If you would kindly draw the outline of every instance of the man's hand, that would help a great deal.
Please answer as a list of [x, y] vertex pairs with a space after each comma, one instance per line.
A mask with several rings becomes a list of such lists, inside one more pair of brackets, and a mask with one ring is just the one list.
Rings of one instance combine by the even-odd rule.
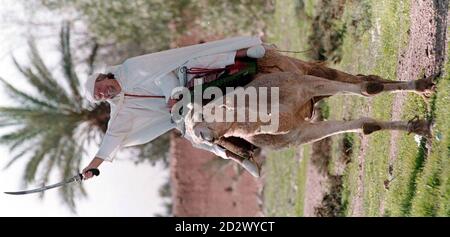
[[103, 161], [103, 159], [96, 157], [90, 162], [90, 163], [87, 167], [82, 170], [83, 180], [86, 180], [92, 178], [94, 174], [90, 171], [87, 170], [98, 168]]
[[90, 166], [87, 167], [82, 170], [83, 180], [86, 180], [92, 178], [94, 176], [92, 172], [91, 171], [87, 171], [94, 168], [95, 167], [88, 167]]
[[170, 111], [174, 105], [179, 101], [175, 99], [169, 99], [167, 103], [167, 109], [168, 107]]

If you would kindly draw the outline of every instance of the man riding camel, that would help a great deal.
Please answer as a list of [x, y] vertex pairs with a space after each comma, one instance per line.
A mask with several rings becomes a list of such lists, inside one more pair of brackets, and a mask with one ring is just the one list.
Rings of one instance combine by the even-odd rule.
[[[171, 97], [173, 88], [188, 86], [191, 80], [196, 77], [195, 73], [187, 74], [183, 80], [179, 73], [181, 68], [196, 69], [214, 70], [232, 67], [238, 58], [260, 58], [264, 56], [265, 50], [259, 37], [237, 37], [233, 38], [168, 50], [127, 59], [120, 65], [108, 67], [104, 73], [97, 73], [90, 76], [85, 84], [86, 96], [89, 101], [94, 102], [107, 101], [111, 108], [110, 118], [107, 129], [98, 151], [93, 159], [83, 171], [85, 179], [91, 178], [93, 174], [87, 170], [99, 167], [104, 160], [112, 162], [117, 152], [122, 148], [147, 143], [170, 130], [179, 127], [172, 119], [170, 109], [177, 101]], [[251, 160], [230, 156], [225, 149], [217, 145], [193, 144], [198, 148], [207, 150], [225, 159], [231, 159], [237, 162], [254, 176], [259, 176], [259, 167]], [[185, 138], [192, 141], [187, 135]]]

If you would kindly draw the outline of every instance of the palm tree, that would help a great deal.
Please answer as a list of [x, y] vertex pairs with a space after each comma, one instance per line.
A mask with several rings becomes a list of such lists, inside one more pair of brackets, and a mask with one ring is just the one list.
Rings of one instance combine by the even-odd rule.
[[[35, 90], [35, 93], [28, 93], [15, 87], [4, 79], [0, 78], [8, 93], [17, 104], [16, 106], [0, 107], [0, 126], [14, 128], [0, 137], [0, 143], [8, 145], [11, 152], [15, 153], [5, 168], [9, 167], [20, 158], [28, 158], [24, 172], [24, 185], [26, 186], [32, 182], [47, 183], [50, 175], [54, 170], [60, 170], [61, 180], [70, 177], [80, 170], [80, 163], [83, 157], [85, 145], [106, 130], [107, 123], [109, 119], [109, 107], [106, 103], [96, 104], [89, 104], [80, 94], [80, 82], [75, 70], [70, 48], [70, 29], [68, 24], [64, 24], [60, 33], [60, 49], [62, 56], [61, 62], [63, 75], [62, 80], [57, 80], [44, 63], [33, 41], [29, 40], [31, 66], [22, 66], [14, 59], [17, 68]], [[86, 192], [81, 185], [66, 185], [60, 189], [60, 193], [65, 203], [70, 207], [71, 211], [75, 212], [75, 197], [85, 196]], [[94, 47], [93, 54], [90, 58], [95, 57], [96, 47]]]

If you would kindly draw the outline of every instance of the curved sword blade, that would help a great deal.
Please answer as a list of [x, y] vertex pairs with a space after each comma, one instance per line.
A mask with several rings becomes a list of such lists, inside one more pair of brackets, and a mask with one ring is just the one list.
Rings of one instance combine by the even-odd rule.
[[81, 180], [81, 179], [80, 175], [77, 175], [73, 177], [65, 181], [64, 181], [54, 184], [35, 189], [22, 191], [12, 192], [4, 192], [5, 194], [16, 195], [22, 195], [26, 194], [42, 192], [53, 188], [59, 187], [72, 182]]

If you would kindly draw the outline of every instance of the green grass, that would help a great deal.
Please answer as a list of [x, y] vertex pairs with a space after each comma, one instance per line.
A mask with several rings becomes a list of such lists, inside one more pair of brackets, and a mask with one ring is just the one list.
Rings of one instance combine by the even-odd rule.
[[[407, 43], [407, 31], [409, 27], [409, 4], [405, 1], [397, 1], [386, 0], [382, 1], [364, 1], [364, 5], [356, 5], [352, 8], [357, 8], [364, 7], [365, 11], [369, 6], [371, 10], [371, 21], [372, 27], [367, 31], [363, 33], [348, 34], [344, 40], [343, 53], [343, 60], [339, 66], [344, 69], [353, 73], [375, 74], [388, 79], [395, 79], [396, 75], [397, 57], [401, 49], [405, 47]], [[380, 206], [385, 197], [385, 191], [383, 182], [388, 176], [388, 157], [390, 145], [390, 132], [379, 132], [370, 136], [368, 148], [366, 152], [365, 161], [363, 182], [364, 188], [364, 215], [369, 216], [380, 216]], [[370, 116], [382, 120], [391, 120], [391, 106], [393, 99], [393, 95], [383, 95], [375, 98], [371, 101], [371, 112]], [[354, 197], [356, 191], [357, 179], [360, 168], [354, 164], [350, 164], [344, 178], [344, 197]], [[361, 116], [364, 112], [362, 103], [368, 103], [368, 100], [362, 100], [358, 98], [354, 103], [356, 105], [347, 112], [348, 116], [353, 118]], [[345, 14], [352, 14], [359, 11], [352, 9], [351, 5], [347, 10]], [[353, 162], [357, 162], [358, 152], [353, 155]], [[347, 214], [351, 214], [352, 206], [347, 209]]]
[[[310, 146], [303, 146], [303, 149], [286, 149], [282, 151], [272, 152], [269, 153], [265, 166], [267, 170], [265, 187], [264, 190], [264, 210], [267, 216], [303, 216], [303, 206], [305, 193], [304, 189], [306, 178], [307, 166], [310, 155]], [[296, 152], [301, 152], [302, 159], [298, 160], [297, 158]]]
[[[359, 151], [361, 144], [359, 139], [355, 139], [356, 135], [351, 135], [354, 136], [352, 150], [353, 148], [354, 152], [351, 157], [354, 162], [349, 163], [344, 172], [343, 181], [342, 201], [343, 207], [343, 214], [346, 216], [351, 216], [353, 209], [352, 200], [357, 192], [358, 186], [357, 187], [358, 181], [358, 173], [359, 167], [357, 162], [355, 162], [357, 158], [358, 152], [354, 151]], [[339, 138], [334, 138], [337, 139]]]
[[[264, 167], [267, 171], [266, 180], [264, 191], [264, 203], [263, 207], [267, 216], [303, 216], [303, 208], [307, 167], [310, 156], [310, 146], [304, 146], [301, 148], [289, 148], [283, 151], [271, 152], [268, 156]], [[305, 5], [302, 13], [296, 12], [296, 6], [294, 1], [284, 1], [278, 0], [276, 3], [276, 8], [273, 21], [268, 34], [268, 41], [277, 45], [280, 49], [284, 50], [297, 51], [306, 50], [305, 45], [307, 45], [307, 37], [309, 30], [309, 25], [305, 19], [313, 15], [314, 0], [308, 0], [304, 1]], [[298, 54], [286, 53], [294, 57], [304, 58], [305, 54]], [[301, 152], [303, 157], [299, 162], [295, 158], [297, 152]]]
[[[268, 41], [277, 45], [281, 50], [296, 51], [303, 51], [309, 49], [307, 39], [311, 26], [309, 23], [309, 19], [314, 15], [314, 0], [304, 0], [304, 8], [300, 13], [296, 9], [296, 5], [294, 1], [287, 1], [277, 0], [275, 3], [275, 10], [273, 22], [269, 23], [271, 24], [268, 31]], [[304, 59], [306, 54], [302, 54], [286, 53], [287, 55]]]
[[[376, 133], [370, 137], [369, 144], [365, 159], [364, 188], [364, 215], [369, 216], [391, 215], [396, 216], [449, 216], [449, 189], [448, 135], [449, 131], [448, 110], [448, 81], [440, 81], [436, 102], [436, 116], [437, 125], [436, 129], [442, 136], [441, 141], [434, 143], [430, 157], [425, 159], [424, 150], [418, 147], [412, 136], [401, 132], [397, 146], [398, 150], [397, 159], [393, 166], [395, 181], [392, 182], [388, 191], [384, 189], [383, 181], [388, 178], [388, 158], [390, 143], [390, 136], [388, 132]], [[375, 24], [372, 28], [372, 34], [361, 34], [358, 40], [350, 34], [344, 41], [344, 57], [340, 67], [354, 73], [358, 72], [376, 74], [391, 79], [395, 79], [397, 60], [400, 50], [406, 46], [409, 20], [409, 6], [407, 1], [381, 1], [372, 3], [372, 20]], [[356, 192], [357, 175], [360, 169], [354, 162], [347, 167], [344, 178], [343, 202], [348, 204]], [[426, 116], [426, 108], [422, 99], [416, 95], [408, 95], [403, 107], [402, 119], [409, 120], [415, 115]], [[392, 96], [383, 96], [374, 99], [371, 104], [373, 117], [387, 120], [391, 119], [391, 112]], [[329, 100], [330, 108], [336, 108], [344, 102], [353, 106], [352, 108], [331, 112], [333, 118], [352, 117], [362, 110], [357, 101], [337, 97]], [[376, 21], [382, 27], [379, 35], [373, 34], [373, 30], [377, 28]], [[385, 213], [380, 212], [380, 203], [385, 201]], [[350, 204], [347, 208], [347, 215], [351, 214], [352, 208]], [[355, 160], [358, 156], [357, 152], [351, 157]], [[336, 137], [335, 142], [342, 138]]]
[[296, 182], [297, 192], [295, 204], [295, 210], [296, 216], [303, 216], [304, 210], [304, 202], [306, 191], [305, 192], [305, 187], [307, 176], [307, 170], [311, 153], [311, 146], [309, 145], [304, 145], [300, 151], [302, 154], [303, 159], [299, 161], [300, 163], [298, 169]]
[[424, 161], [417, 178], [415, 182], [415, 194], [411, 199], [411, 212], [407, 214], [414, 216], [450, 216], [450, 181], [449, 177], [450, 173], [450, 110], [450, 77], [449, 73], [450, 67], [450, 63], [447, 62], [445, 68], [446, 75], [440, 80], [435, 98], [433, 98], [433, 109], [432, 116], [435, 117], [436, 125], [434, 131], [435, 135], [439, 137], [439, 140], [435, 139], [432, 146], [432, 154]]
[[[434, 114], [436, 123], [436, 131], [440, 139], [433, 142], [431, 155], [426, 157], [423, 150], [414, 140], [413, 136], [401, 132], [397, 144], [397, 157], [393, 165], [395, 178], [391, 183], [388, 191], [384, 187], [384, 180], [388, 179], [389, 159], [391, 137], [389, 132], [380, 132], [370, 135], [366, 152], [363, 179], [364, 190], [363, 197], [363, 216], [450, 216], [450, 119], [450, 78], [448, 73], [450, 66], [447, 61], [445, 75], [438, 85], [437, 95], [434, 99]], [[352, 73], [375, 74], [388, 79], [395, 80], [398, 60], [401, 51], [407, 46], [408, 38], [410, 0], [362, 0], [360, 1], [348, 1], [342, 19], [335, 24], [347, 24], [347, 33], [344, 37], [342, 48], [342, 61], [333, 67]], [[303, 150], [304, 163], [296, 164], [294, 161], [295, 149], [271, 153], [265, 166], [268, 171], [264, 205], [267, 214], [280, 216], [289, 215], [301, 215], [303, 211], [303, 204], [305, 177], [310, 148]], [[310, 30], [310, 18], [304, 18], [299, 22], [294, 10], [295, 3], [278, 0], [270, 41], [277, 44], [281, 49], [296, 50], [307, 49], [307, 37]], [[370, 100], [359, 97], [335, 96], [327, 100], [330, 120], [352, 119], [367, 115], [382, 120], [391, 120], [393, 95], [383, 95]], [[358, 189], [358, 177], [362, 167], [357, 166], [361, 150], [361, 135], [352, 134], [353, 146], [352, 161], [345, 169], [343, 179], [342, 203], [345, 215], [350, 216], [354, 210], [353, 201]], [[402, 107], [402, 119], [409, 120], [415, 115], [427, 116], [425, 104], [418, 95], [408, 95]], [[344, 135], [333, 136], [332, 161], [328, 170], [333, 174], [337, 172], [335, 164], [342, 154], [341, 143]], [[306, 1], [307, 15], [313, 16], [314, 1]], [[381, 207], [384, 202], [385, 212], [381, 213]], [[358, 19], [358, 25], [349, 24]], [[296, 191], [288, 185], [296, 185]], [[292, 55], [305, 58], [304, 55]], [[294, 202], [287, 206], [289, 200]], [[369, 106], [371, 113], [367, 114]]]
[[[394, 165], [394, 176], [396, 179], [392, 184], [391, 188], [387, 194], [386, 213], [393, 216], [426, 216], [447, 215], [444, 210], [449, 202], [449, 197], [445, 195], [446, 183], [448, 184], [448, 146], [449, 116], [448, 95], [449, 85], [447, 76], [446, 80], [442, 80], [438, 86], [437, 96], [433, 100], [436, 105], [432, 109], [433, 116], [436, 116], [436, 131], [443, 136], [440, 141], [435, 141], [431, 150], [430, 156], [426, 157], [423, 142], [419, 148], [412, 135], [401, 134], [398, 146], [398, 151], [396, 163]], [[416, 115], [420, 115], [423, 118], [427, 116], [425, 103], [418, 95], [409, 95], [403, 106], [403, 110], [402, 119], [408, 120]], [[446, 72], [449, 68], [447, 63]]]
[[[418, 176], [423, 165], [424, 157], [423, 149], [418, 148], [417, 144], [414, 140], [412, 134], [408, 135], [404, 133], [400, 133], [399, 141], [397, 145], [398, 149], [397, 159], [394, 165], [394, 171], [393, 175], [396, 179], [392, 183], [391, 187], [387, 194], [386, 213], [393, 216], [407, 216], [410, 212], [411, 206], [411, 202], [415, 193], [415, 181]], [[422, 99], [415, 95], [408, 95], [405, 103], [403, 109], [402, 119], [406, 120], [410, 119], [415, 115], [420, 115], [423, 117], [426, 111], [424, 103]]]

